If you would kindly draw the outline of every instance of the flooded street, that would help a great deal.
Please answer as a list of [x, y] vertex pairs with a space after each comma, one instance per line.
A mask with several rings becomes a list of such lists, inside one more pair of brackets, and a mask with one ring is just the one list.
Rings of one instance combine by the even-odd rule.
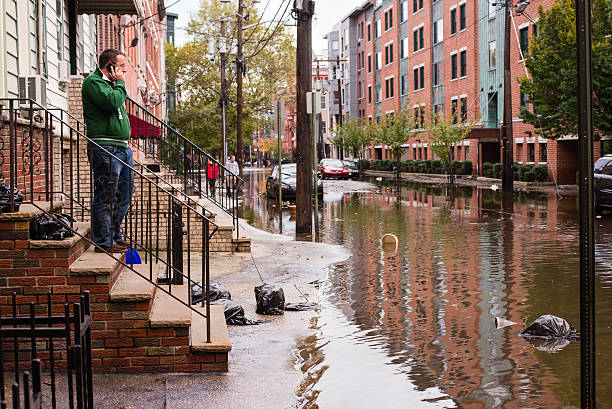
[[[580, 406], [579, 342], [557, 345], [556, 352], [550, 352], [550, 345], [534, 345], [517, 334], [541, 314], [555, 314], [579, 329], [579, 263], [577, 198], [537, 194], [517, 194], [512, 207], [502, 210], [501, 192], [471, 187], [457, 188], [451, 201], [444, 187], [405, 183], [396, 191], [390, 182], [371, 181], [375, 187], [359, 182], [325, 181], [324, 201], [319, 207], [320, 229], [316, 241], [345, 246], [352, 255], [347, 261], [331, 266], [318, 286], [323, 309], [310, 322], [312, 334], [295, 342], [295, 366], [304, 373], [297, 395], [300, 408], [552, 408]], [[598, 408], [612, 408], [612, 264], [612, 214], [596, 220]], [[243, 216], [253, 226], [276, 234], [279, 229], [277, 210], [261, 196], [269, 171], [247, 171]], [[379, 241], [386, 232], [399, 237], [399, 249], [394, 252], [384, 252]], [[282, 234], [294, 237], [295, 227], [288, 210], [283, 211]], [[495, 316], [518, 323], [512, 326], [496, 330]]]

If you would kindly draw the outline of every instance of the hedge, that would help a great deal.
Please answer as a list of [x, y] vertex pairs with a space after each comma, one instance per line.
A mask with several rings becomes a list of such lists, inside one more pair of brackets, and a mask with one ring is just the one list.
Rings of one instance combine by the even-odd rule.
[[[530, 182], [543, 182], [548, 181], [548, 169], [546, 165], [539, 165], [514, 163], [513, 168], [514, 180]], [[400, 162], [400, 171], [408, 173], [444, 174], [445, 170], [440, 160], [406, 160]], [[362, 170], [394, 171], [398, 163], [394, 160], [360, 160], [359, 165]], [[482, 166], [482, 176], [500, 179], [502, 174], [502, 164], [485, 162]], [[453, 161], [453, 170], [455, 175], [471, 175], [473, 171], [473, 166], [471, 161]]]
[[[406, 160], [400, 162], [400, 171], [410, 173], [444, 174], [445, 170], [440, 160]], [[364, 160], [359, 161], [362, 170], [368, 170], [393, 171], [397, 165], [396, 160], [376, 160], [372, 161]], [[453, 161], [453, 168], [455, 175], [471, 175], [473, 167], [471, 161]]]

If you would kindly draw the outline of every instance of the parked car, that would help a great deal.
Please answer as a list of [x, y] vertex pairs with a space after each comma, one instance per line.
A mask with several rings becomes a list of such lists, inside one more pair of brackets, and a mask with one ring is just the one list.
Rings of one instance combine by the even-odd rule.
[[347, 160], [343, 160], [342, 162], [348, 167], [349, 177], [351, 179], [360, 177], [359, 176], [359, 170], [355, 161]]
[[341, 160], [337, 159], [322, 159], [319, 163], [318, 167], [318, 171], [321, 175], [321, 179], [329, 178], [348, 179], [349, 177], [349, 172], [348, 168]]
[[[296, 189], [297, 167], [296, 163], [282, 164], [282, 199], [283, 201], [296, 199]], [[277, 198], [278, 194], [279, 183], [278, 166], [275, 166], [266, 183], [266, 192], [268, 197]], [[318, 179], [318, 195], [321, 199], [323, 195], [323, 183]], [[314, 176], [313, 181], [314, 183]]]
[[595, 211], [604, 208], [612, 209], [612, 155], [607, 155], [597, 160], [594, 166], [594, 203]]

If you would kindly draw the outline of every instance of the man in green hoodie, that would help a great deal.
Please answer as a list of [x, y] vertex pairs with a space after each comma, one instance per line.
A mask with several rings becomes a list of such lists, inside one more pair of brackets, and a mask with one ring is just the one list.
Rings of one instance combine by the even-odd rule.
[[83, 113], [87, 129], [87, 136], [94, 143], [89, 143], [87, 147], [89, 161], [93, 171], [94, 183], [94, 193], [92, 203], [92, 217], [91, 226], [92, 238], [96, 245], [96, 251], [119, 252], [126, 251], [130, 247], [121, 234], [121, 224], [129, 207], [133, 190], [133, 160], [132, 151], [128, 144], [130, 136], [130, 123], [125, 106], [127, 95], [125, 84], [125, 76], [127, 59], [121, 51], [107, 48], [99, 57], [99, 68], [84, 80], [82, 88]]

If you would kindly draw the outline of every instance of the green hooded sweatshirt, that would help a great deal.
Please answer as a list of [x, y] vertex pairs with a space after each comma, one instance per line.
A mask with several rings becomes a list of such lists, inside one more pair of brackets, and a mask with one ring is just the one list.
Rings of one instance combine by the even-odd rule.
[[127, 95], [124, 81], [118, 79], [113, 87], [110, 82], [103, 79], [102, 73], [98, 67], [95, 72], [87, 77], [84, 81], [82, 87], [83, 114], [87, 128], [87, 136], [100, 145], [109, 145], [123, 147], [127, 147], [131, 132], [130, 123], [125, 106]]

